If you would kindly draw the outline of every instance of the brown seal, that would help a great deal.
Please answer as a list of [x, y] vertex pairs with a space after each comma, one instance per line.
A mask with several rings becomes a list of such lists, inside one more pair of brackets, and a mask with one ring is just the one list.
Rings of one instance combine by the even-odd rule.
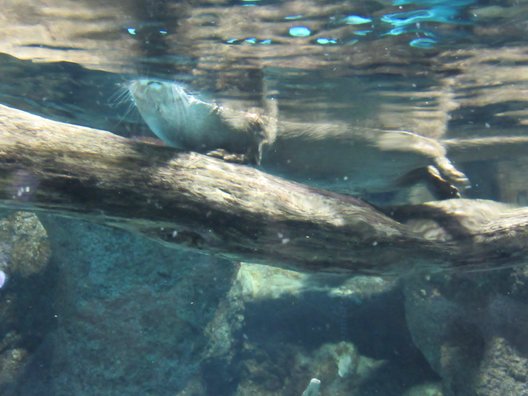
[[230, 154], [246, 162], [258, 164], [271, 173], [318, 187], [351, 194], [395, 191], [401, 181], [411, 179], [413, 175], [426, 174], [446, 191], [446, 196], [457, 196], [456, 186], [466, 186], [468, 182], [464, 174], [457, 170], [447, 158], [444, 146], [436, 140], [404, 131], [352, 127], [348, 124], [335, 122], [321, 123], [305, 123], [281, 121], [274, 114], [266, 115], [251, 111], [239, 112], [203, 101], [190, 94], [179, 84], [167, 81], [142, 79], [132, 81], [129, 85], [129, 91], [141, 115], [152, 131], [168, 145], [177, 148], [219, 155], [228, 159]]

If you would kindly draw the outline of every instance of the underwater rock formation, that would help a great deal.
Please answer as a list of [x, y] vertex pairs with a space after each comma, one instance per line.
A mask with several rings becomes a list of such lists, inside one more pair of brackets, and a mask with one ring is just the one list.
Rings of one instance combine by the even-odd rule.
[[0, 271], [4, 274], [3, 283], [0, 289], [0, 395], [15, 395], [18, 384], [25, 381], [34, 363], [34, 355], [42, 343], [47, 333], [53, 329], [56, 323], [53, 305], [54, 286], [53, 273], [49, 266], [50, 248], [46, 231], [35, 214], [23, 212], [15, 212], [7, 215], [4, 211], [4, 216], [0, 221]]
[[462, 274], [444, 274], [428, 276], [416, 276], [406, 282], [405, 293], [405, 307], [408, 326], [415, 342], [436, 372], [442, 377], [444, 394], [448, 396], [466, 395], [471, 396], [522, 395], [528, 393], [528, 357], [526, 349], [526, 340], [528, 336], [526, 325], [528, 318], [526, 311], [528, 301], [525, 286], [528, 279], [526, 265], [509, 270]]
[[99, 394], [112, 395], [135, 394], [175, 394], [184, 387], [199, 365], [208, 342], [203, 330], [212, 318], [220, 299], [228, 290], [235, 267], [231, 265], [218, 265], [217, 260], [206, 256], [160, 248], [158, 244], [134, 236], [128, 233], [77, 221], [46, 216], [43, 221], [49, 233], [53, 253], [51, 262], [55, 269], [54, 311], [57, 317], [55, 330], [46, 335], [45, 347], [39, 350], [34, 358], [35, 364], [32, 374], [21, 383], [18, 390], [22, 395], [90, 395]]
[[[441, 395], [436, 378], [422, 359], [421, 352], [442, 379], [444, 395], [492, 396], [498, 394], [521, 394], [525, 393], [528, 363], [524, 349], [528, 275], [525, 267], [479, 273], [422, 275], [404, 278], [404, 299], [397, 281], [390, 282], [374, 277], [344, 277], [340, 275], [303, 274], [260, 265], [219, 263], [211, 257], [175, 251], [120, 230], [49, 216], [43, 216], [54, 252], [50, 264], [46, 265], [50, 250], [46, 234], [34, 214], [16, 213], [0, 222], [0, 231], [8, 232], [2, 239], [12, 244], [13, 259], [4, 267], [10, 278], [0, 291], [1, 315], [0, 391], [7, 395], [71, 394], [86, 395], [115, 389], [116, 394], [143, 392], [189, 394], [276, 395], [301, 394], [312, 376], [321, 380], [321, 395], [349, 395], [352, 389], [359, 395], [426, 394]], [[25, 252], [44, 261], [21, 260]], [[32, 307], [30, 316], [20, 315], [21, 309]]]
[[249, 394], [259, 396], [301, 395], [309, 379], [315, 377], [321, 381], [320, 394], [338, 396], [351, 394], [368, 396], [373, 394], [386, 395], [398, 394], [426, 380], [433, 381], [438, 380], [411, 342], [404, 319], [402, 295], [397, 282], [371, 277], [353, 277], [311, 275], [259, 265], [243, 263], [216, 319], [208, 326], [211, 344], [218, 347], [209, 350], [210, 354], [201, 369], [201, 375], [194, 378], [194, 384], [189, 384], [189, 389], [209, 389], [216, 394], [245, 396]]

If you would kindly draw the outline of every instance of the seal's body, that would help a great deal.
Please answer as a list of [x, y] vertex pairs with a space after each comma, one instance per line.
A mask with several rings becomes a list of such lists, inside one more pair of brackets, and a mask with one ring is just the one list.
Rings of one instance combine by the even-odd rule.
[[453, 184], [465, 184], [465, 176], [456, 170], [446, 158], [443, 146], [435, 140], [404, 131], [351, 127], [344, 123], [305, 123], [279, 122], [277, 137], [273, 144], [265, 148], [262, 157], [262, 166], [272, 173], [330, 190], [357, 195], [394, 191], [400, 188], [407, 177], [413, 184], [417, 179], [409, 176], [419, 170], [431, 166], [442, 169], [442, 175], [452, 180]]
[[220, 149], [237, 154], [252, 153], [248, 157], [271, 173], [318, 187], [351, 194], [394, 191], [403, 177], [421, 169], [432, 167], [439, 170], [438, 178], [445, 177], [455, 184], [465, 184], [467, 180], [464, 175], [456, 170], [445, 156], [445, 149], [439, 141], [403, 131], [391, 131], [367, 128], [353, 128], [343, 123], [305, 123], [281, 121], [275, 117], [248, 112], [237, 112], [202, 101], [189, 94], [178, 84], [164, 81], [136, 80], [129, 85], [129, 90], [140, 113], [153, 132], [169, 146], [201, 152], [207, 152]]

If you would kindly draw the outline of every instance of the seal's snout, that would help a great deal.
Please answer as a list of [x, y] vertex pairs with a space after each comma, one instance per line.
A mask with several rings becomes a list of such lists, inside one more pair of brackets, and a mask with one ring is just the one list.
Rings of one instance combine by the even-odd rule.
[[148, 91], [154, 88], [154, 84], [160, 85], [157, 87], [158, 92], [161, 88], [161, 83], [154, 81], [147, 80], [141, 79], [129, 81], [128, 89], [134, 100], [136, 101], [137, 98], [144, 98], [148, 95]]
[[128, 89], [138, 107], [147, 107], [145, 106], [163, 102], [166, 106], [171, 106], [175, 101], [184, 99], [187, 101], [189, 96], [183, 88], [177, 84], [160, 80], [140, 79], [130, 81]]

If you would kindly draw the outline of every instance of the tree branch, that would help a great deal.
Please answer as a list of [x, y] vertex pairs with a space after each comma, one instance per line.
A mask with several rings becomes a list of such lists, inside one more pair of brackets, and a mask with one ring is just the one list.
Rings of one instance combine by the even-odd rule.
[[[183, 245], [232, 259], [250, 261], [303, 270], [379, 273], [396, 272], [422, 265], [442, 266], [463, 262], [466, 256], [456, 240], [425, 238], [412, 226], [401, 224], [358, 199], [314, 189], [269, 175], [250, 167], [232, 164], [195, 153], [179, 152], [163, 147], [138, 143], [106, 132], [52, 121], [0, 105], [0, 199], [3, 206], [50, 212], [128, 229], [170, 245]], [[488, 234], [489, 227], [485, 224], [469, 232], [475, 249], [481, 253], [494, 244]], [[508, 234], [514, 228], [524, 231], [524, 222], [509, 223], [500, 218], [494, 223]], [[410, 217], [411, 211], [400, 210], [398, 214], [403, 222]], [[446, 218], [457, 217], [446, 212]]]

